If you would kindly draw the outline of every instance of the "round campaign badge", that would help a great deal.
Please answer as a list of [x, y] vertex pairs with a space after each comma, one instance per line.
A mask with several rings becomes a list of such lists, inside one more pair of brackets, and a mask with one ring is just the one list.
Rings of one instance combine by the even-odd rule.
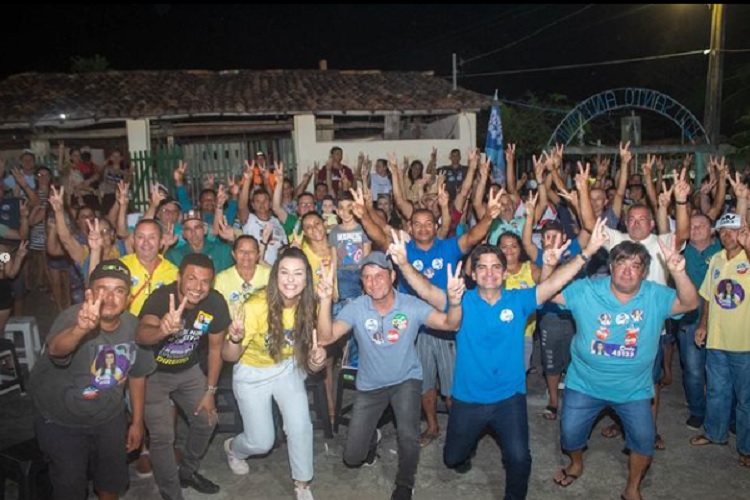
[[398, 342], [400, 336], [399, 331], [395, 329], [392, 329], [387, 332], [386, 340], [390, 343], [393, 344], [397, 342]]
[[514, 314], [512, 310], [510, 309], [503, 309], [500, 314], [500, 320], [503, 322], [510, 322], [514, 319]]

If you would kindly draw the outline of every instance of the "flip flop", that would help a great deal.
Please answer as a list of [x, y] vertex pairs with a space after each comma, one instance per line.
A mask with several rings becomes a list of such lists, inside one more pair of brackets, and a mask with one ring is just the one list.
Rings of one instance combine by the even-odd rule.
[[609, 439], [618, 437], [621, 435], [621, 431], [617, 425], [618, 424], [611, 424], [601, 430], [601, 435], [604, 437]]
[[547, 405], [542, 415], [544, 419], [552, 421], [557, 420], [558, 411], [557, 407]]
[[433, 433], [426, 431], [421, 434], [419, 441], [420, 447], [424, 448], [430, 444], [440, 435], [439, 431]]
[[750, 468], [750, 455], [748, 455], [740, 454], [739, 463], [740, 466]]
[[656, 434], [654, 446], [655, 450], [656, 450], [662, 451], [666, 449], [664, 441], [662, 438], [659, 434]]
[[728, 443], [720, 443], [714, 442], [710, 440], [704, 435], [698, 435], [690, 439], [690, 444], [693, 446], [717, 445], [725, 445]]
[[571, 474], [566, 472], [565, 467], [559, 470], [563, 475], [563, 477], [558, 479], [557, 477], [553, 477], [553, 481], [559, 486], [563, 488], [566, 488], [574, 483], [580, 476], [575, 474]]

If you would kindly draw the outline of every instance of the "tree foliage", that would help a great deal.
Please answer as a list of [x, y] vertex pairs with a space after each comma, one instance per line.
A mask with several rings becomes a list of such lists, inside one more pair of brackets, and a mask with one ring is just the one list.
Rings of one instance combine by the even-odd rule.
[[96, 53], [94, 56], [89, 57], [75, 56], [70, 58], [70, 73], [83, 73], [102, 72], [109, 69], [110, 64], [107, 58]]

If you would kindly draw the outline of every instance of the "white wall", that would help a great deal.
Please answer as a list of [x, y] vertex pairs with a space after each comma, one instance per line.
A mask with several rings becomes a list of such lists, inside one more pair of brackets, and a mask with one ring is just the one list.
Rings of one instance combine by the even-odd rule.
[[308, 170], [313, 168], [313, 164], [317, 161], [322, 167], [328, 159], [331, 148], [335, 146], [341, 147], [343, 151], [343, 163], [354, 169], [357, 164], [357, 159], [360, 152], [368, 155], [373, 162], [379, 158], [386, 158], [389, 153], [396, 153], [400, 164], [404, 156], [414, 159], [420, 159], [426, 166], [434, 146], [438, 151], [438, 167], [450, 163], [448, 157], [451, 149], [457, 148], [462, 151], [462, 164], [466, 159], [466, 152], [469, 147], [477, 147], [476, 140], [476, 113], [461, 113], [458, 120], [459, 132], [457, 140], [438, 140], [434, 139], [418, 140], [374, 141], [348, 141], [316, 142], [315, 115], [298, 115], [294, 117], [294, 128], [293, 135], [298, 178]]
[[151, 151], [149, 119], [140, 119], [134, 120], [128, 119], [126, 121], [126, 125], [128, 144], [128, 149], [130, 152]]

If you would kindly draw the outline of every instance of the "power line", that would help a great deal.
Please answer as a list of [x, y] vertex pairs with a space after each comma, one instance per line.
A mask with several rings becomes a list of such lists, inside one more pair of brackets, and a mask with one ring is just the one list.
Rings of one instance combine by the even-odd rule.
[[552, 112], [560, 114], [568, 114], [570, 111], [570, 109], [566, 110], [557, 108], [550, 108], [538, 106], [522, 102], [509, 100], [505, 99], [497, 99], [501, 102], [515, 106], [524, 107], [548, 112]]
[[691, 51], [669, 54], [628, 59], [622, 59], [591, 63], [564, 65], [542, 68], [533, 68], [492, 72], [468, 74], [458, 74], [460, 78], [518, 74], [550, 71], [610, 65], [622, 64], [645, 61], [658, 60], [693, 55], [704, 54], [705, 50], [694, 50]]
[[554, 26], [589, 9], [595, 5], [593, 4], [589, 4], [578, 10], [573, 13], [556, 20], [540, 28], [528, 35], [512, 42], [504, 46], [469, 58], [462, 61], [463, 65], [487, 56], [501, 51], [511, 47], [529, 39], [548, 29], [549, 28]]

